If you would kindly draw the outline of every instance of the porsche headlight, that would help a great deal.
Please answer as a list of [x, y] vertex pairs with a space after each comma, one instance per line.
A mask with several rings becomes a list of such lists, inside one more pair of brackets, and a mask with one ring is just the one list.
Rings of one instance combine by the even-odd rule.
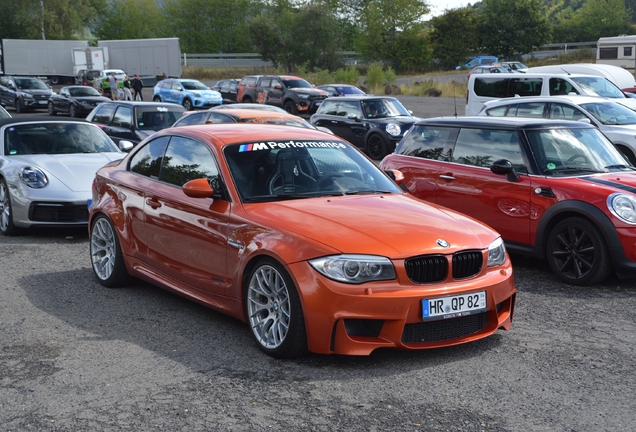
[[388, 124], [387, 124], [385, 129], [388, 134], [392, 136], [399, 136], [401, 133], [401, 128], [398, 124], [392, 123]]
[[314, 259], [309, 261], [313, 268], [328, 278], [341, 282], [354, 284], [358, 284], [370, 281], [391, 280], [396, 278], [394, 267], [389, 259], [384, 257], [368, 255], [336, 255]]
[[500, 265], [504, 263], [506, 258], [506, 252], [503, 240], [499, 237], [489, 245], [488, 250], [488, 254], [487, 267], [495, 266]]
[[636, 200], [633, 196], [621, 193], [614, 193], [607, 198], [607, 205], [610, 212], [620, 220], [629, 224], [636, 224]]
[[29, 187], [37, 189], [45, 187], [48, 183], [48, 179], [44, 172], [36, 167], [26, 166], [21, 168], [19, 173], [19, 177], [22, 182]]

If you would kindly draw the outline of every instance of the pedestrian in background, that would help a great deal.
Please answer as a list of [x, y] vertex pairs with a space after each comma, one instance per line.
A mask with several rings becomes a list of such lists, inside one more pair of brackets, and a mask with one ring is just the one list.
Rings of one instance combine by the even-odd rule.
[[143, 101], [142, 88], [143, 90], [143, 83], [141, 80], [139, 75], [135, 75], [135, 76], [132, 82], [132, 87], [134, 91], [134, 99]]
[[116, 78], [115, 73], [112, 73], [109, 79], [109, 82], [111, 94], [111, 99], [113, 100], [117, 100], [119, 99], [118, 88], [118, 83]]
[[124, 100], [128, 100], [132, 101], [133, 99], [131, 91], [131, 84], [129, 80], [128, 76], [125, 76], [123, 83], [124, 99]]

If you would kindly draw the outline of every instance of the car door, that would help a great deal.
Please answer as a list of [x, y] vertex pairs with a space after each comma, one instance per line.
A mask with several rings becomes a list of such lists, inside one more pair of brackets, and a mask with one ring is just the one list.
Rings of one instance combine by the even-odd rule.
[[170, 88], [169, 93], [169, 100], [167, 101], [174, 103], [181, 104], [185, 94], [185, 91], [181, 83], [177, 81], [173, 81]]
[[70, 94], [68, 89], [62, 89], [58, 95], [51, 98], [54, 102], [55, 109], [61, 112], [68, 112], [70, 105]]
[[[436, 175], [437, 190], [436, 199], [437, 203], [473, 217], [487, 224], [500, 233], [505, 240], [523, 243], [530, 243], [530, 223], [532, 215], [531, 204], [532, 181], [527, 169], [528, 164], [521, 150], [520, 140], [516, 130], [496, 130], [473, 128], [460, 128], [452, 153], [451, 161], [443, 164]], [[501, 159], [509, 160], [520, 175], [517, 181], [509, 181], [506, 176], [494, 174], [490, 169], [491, 163]]]
[[280, 107], [283, 107], [284, 88], [284, 84], [280, 80], [276, 79], [272, 79], [268, 88], [265, 101], [266, 104], [273, 105]]
[[9, 96], [10, 92], [9, 85], [9, 79], [5, 77], [0, 77], [0, 102], [4, 105], [12, 105], [14, 101], [9, 101]]
[[132, 109], [130, 106], [119, 105], [116, 109], [109, 125], [103, 127], [104, 132], [106, 132], [117, 145], [122, 140], [126, 140], [131, 141], [135, 144], [139, 141], [135, 139], [135, 135], [132, 129], [133, 120]]
[[348, 141], [358, 147], [362, 147], [365, 145], [364, 141], [364, 137], [368, 129], [362, 119], [362, 109], [359, 101], [342, 101], [338, 99], [324, 101], [316, 118], [314, 125], [328, 128], [336, 135]]
[[207, 145], [186, 137], [172, 136], [161, 162], [159, 177], [146, 194], [144, 212], [146, 237], [148, 241], [148, 254], [151, 265], [172, 279], [186, 284], [201, 293], [223, 294], [228, 279], [227, 268], [227, 234], [230, 209], [230, 203], [226, 200], [215, 198], [192, 198], [185, 195], [181, 186], [190, 180], [200, 178], [216, 179], [219, 174], [217, 163]]

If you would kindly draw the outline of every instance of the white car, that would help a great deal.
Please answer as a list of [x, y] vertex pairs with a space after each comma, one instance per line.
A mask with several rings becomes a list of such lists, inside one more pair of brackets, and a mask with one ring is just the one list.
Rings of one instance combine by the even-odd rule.
[[545, 118], [563, 120], [588, 121], [594, 125], [628, 158], [632, 165], [636, 165], [636, 112], [614, 101], [599, 97], [572, 95], [562, 96], [510, 98], [486, 102], [478, 116]]

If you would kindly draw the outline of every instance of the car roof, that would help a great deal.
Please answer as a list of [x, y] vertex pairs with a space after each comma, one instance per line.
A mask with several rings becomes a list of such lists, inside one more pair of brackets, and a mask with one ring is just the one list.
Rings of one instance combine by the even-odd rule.
[[90, 124], [89, 122], [83, 119], [73, 118], [62, 118], [54, 116], [30, 115], [16, 117], [8, 118], [4, 118], [0, 119], [0, 127], [7, 125], [13, 124], [34, 123], [48, 123], [52, 122], [65, 123], [81, 123]]
[[513, 129], [539, 129], [560, 128], [564, 127], [571, 128], [595, 128], [591, 124], [584, 122], [551, 119], [535, 118], [509, 117], [462, 116], [458, 117], [444, 117], [430, 118], [418, 121], [414, 125], [431, 125], [453, 127], [484, 128]]
[[286, 112], [285, 113], [276, 111], [260, 110], [244, 108], [228, 108], [228, 109], [212, 111], [213, 112], [218, 112], [229, 115], [233, 115], [239, 118], [284, 118], [301, 119], [300, 117]]
[[301, 128], [295, 126], [264, 124], [242, 123], [222, 123], [213, 125], [191, 125], [180, 127], [164, 129], [156, 133], [155, 136], [176, 134], [192, 136], [204, 141], [213, 143], [219, 149], [229, 144], [263, 142], [272, 141], [301, 141], [322, 140], [342, 142], [343, 140], [333, 135], [315, 129]]
[[107, 102], [103, 102], [103, 104], [129, 105], [130, 106], [155, 106], [168, 107], [183, 108], [182, 106], [177, 104], [166, 102], [142, 101], [132, 101], [122, 100], [112, 101]]
[[491, 108], [491, 107], [508, 105], [521, 103], [542, 102], [568, 102], [577, 105], [588, 103], [618, 103], [613, 100], [598, 96], [576, 95], [557, 95], [553, 96], [531, 96], [517, 97], [495, 100], [484, 102], [485, 107]]
[[396, 98], [391, 96], [373, 95], [363, 94], [365, 95], [348, 95], [333, 97], [329, 97], [324, 100], [334, 100], [342, 102], [343, 101], [358, 101], [388, 99], [397, 100]]

